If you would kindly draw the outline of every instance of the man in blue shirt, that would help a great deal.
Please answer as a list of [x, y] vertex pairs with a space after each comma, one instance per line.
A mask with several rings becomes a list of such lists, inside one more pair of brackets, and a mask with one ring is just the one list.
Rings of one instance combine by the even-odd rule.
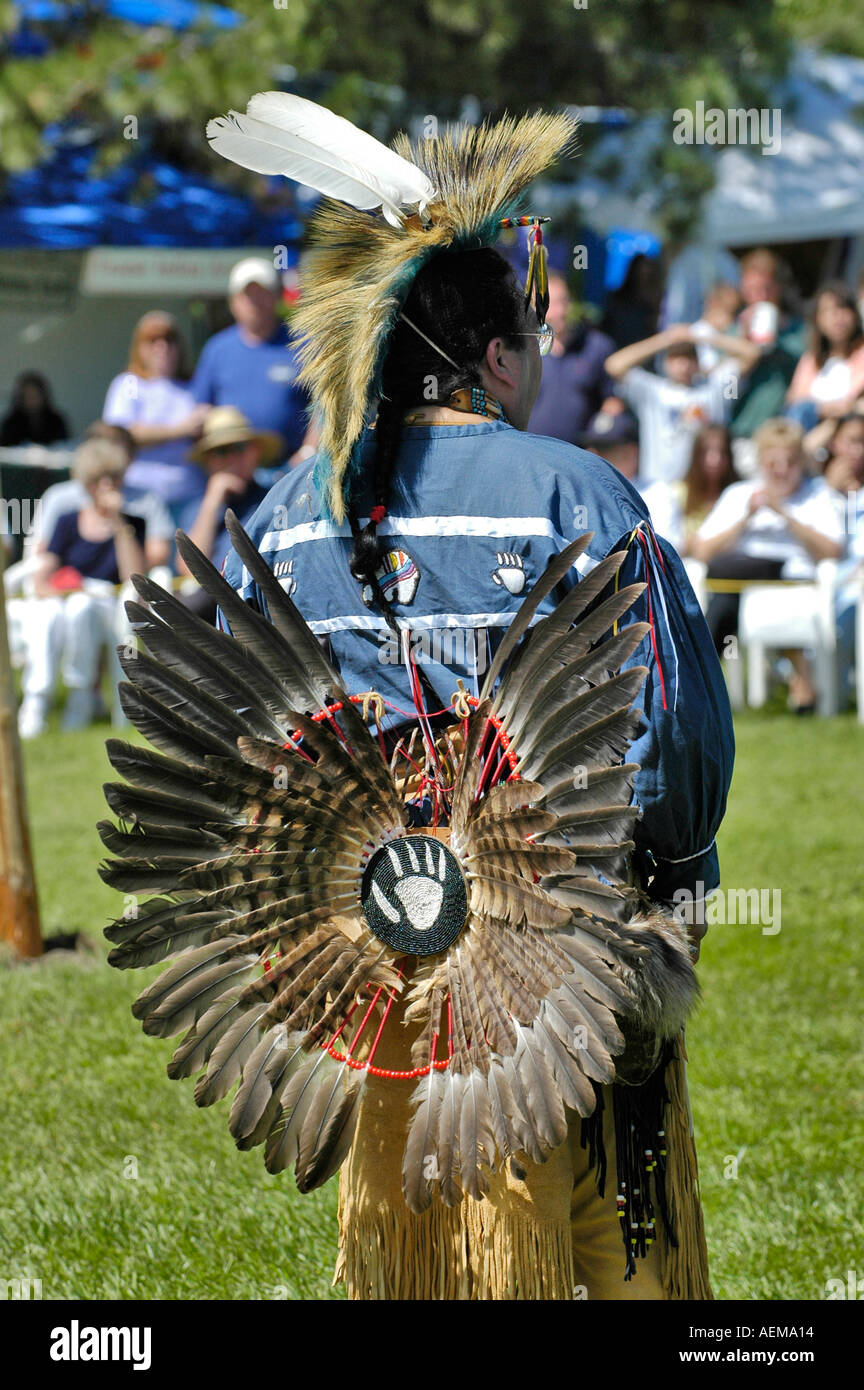
[[[251, 521], [251, 538], [316, 635], [328, 640], [348, 694], [376, 691], [382, 700], [364, 702], [387, 734], [423, 719], [450, 721], [458, 678], [474, 691], [528, 591], [571, 540], [590, 532], [587, 547], [532, 617], [540, 616], [613, 551], [626, 552], [617, 582], [646, 584], [624, 622], [645, 619], [632, 659], [647, 669], [641, 700], [648, 725], [631, 747], [639, 764], [636, 870], [653, 896], [667, 902], [681, 887], [715, 886], [718, 874], [714, 834], [723, 812], [732, 763], [731, 721], [722, 675], [701, 613], [675, 554], [655, 536], [642, 499], [610, 465], [563, 442], [526, 434], [550, 337], [542, 218], [514, 213], [519, 192], [574, 138], [570, 118], [545, 114], [403, 146], [398, 156], [349, 131], [345, 156], [338, 153], [345, 124], [318, 110], [313, 129], [327, 131], [318, 186], [347, 204], [323, 211], [306, 271], [300, 318], [306, 376], [323, 417], [319, 464], [279, 481]], [[437, 1182], [442, 1200], [430, 1224], [416, 1220], [424, 1195], [404, 1213], [398, 1197], [412, 1092], [389, 1084], [405, 1068], [409, 1040], [399, 1027], [380, 1078], [370, 1077], [343, 1175], [341, 1215], [342, 1268], [352, 1297], [434, 1298], [445, 1277], [452, 1298], [573, 1298], [697, 1298], [711, 1297], [679, 1037], [628, 1072], [633, 1050], [594, 1110], [587, 1152], [573, 1121], [545, 1161], [497, 1167], [484, 1204], [460, 1204], [450, 1178], [467, 1130], [478, 1123], [477, 1099], [457, 1103], [453, 1071], [436, 1108], [434, 1170], [422, 1173], [426, 1196]], [[253, 127], [214, 121], [212, 136], [231, 158], [262, 168], [259, 114], [279, 117], [267, 137], [278, 146], [285, 128], [310, 136], [310, 111], [266, 94], [250, 102]], [[652, 1205], [643, 1206], [644, 1166], [628, 1154], [647, 1151], [666, 1127], [686, 1177], [669, 1196], [676, 1226], [655, 1242]], [[469, 992], [447, 958], [445, 986], [463, 1053], [489, 1046], [482, 1004], [466, 1029]], [[524, 291], [493, 246], [498, 226], [531, 223], [531, 257]], [[514, 1060], [515, 1085], [526, 1099], [499, 1102], [500, 1114], [548, 1110], [540, 1068], [521, 1080]], [[264, 595], [233, 552], [224, 568], [228, 581], [251, 604], [265, 608]], [[541, 726], [549, 758], [567, 732], [551, 713]], [[619, 1195], [593, 1181], [614, 1148]], [[430, 752], [428, 784], [447, 795], [446, 768]], [[276, 169], [305, 174], [311, 163], [280, 152]], [[626, 736], [610, 736], [612, 762], [628, 753]], [[363, 151], [377, 170], [360, 182], [354, 176]], [[383, 1251], [412, 1250], [411, 1260], [386, 1261]], [[600, 715], [587, 741], [604, 737], [607, 716]], [[495, 1153], [521, 1147], [501, 1131]], [[574, 790], [585, 786], [586, 767], [572, 767]], [[380, 196], [382, 219], [367, 215]], [[394, 1018], [412, 1025], [397, 1001]], [[666, 951], [658, 976], [670, 979]], [[427, 1076], [435, 1070], [435, 1032]], [[423, 798], [410, 802], [422, 819]]]
[[308, 395], [296, 381], [299, 368], [288, 327], [276, 312], [281, 290], [278, 273], [269, 261], [250, 257], [234, 266], [229, 277], [229, 304], [236, 324], [213, 336], [203, 348], [191, 387], [196, 401], [216, 406], [227, 405], [238, 407], [256, 429], [275, 432], [283, 438], [281, 457], [296, 465], [313, 452], [313, 435], [307, 440]]
[[[545, 319], [555, 331], [555, 339], [549, 353], [544, 359], [539, 393], [529, 423], [531, 432], [577, 444], [592, 417], [615, 397], [615, 383], [605, 370], [605, 360], [614, 350], [613, 339], [583, 321], [574, 326], [569, 324], [570, 296], [564, 276], [549, 271], [549, 306]], [[615, 400], [613, 410], [620, 410], [620, 404]]]
[[[723, 813], [733, 760], [733, 737], [726, 689], [699, 606], [675, 551], [654, 535], [645, 503], [622, 475], [597, 456], [555, 440], [534, 437], [509, 424], [426, 406], [411, 414], [415, 422], [404, 429], [388, 515], [378, 528], [387, 557], [381, 584], [401, 623], [409, 627], [442, 708], [450, 703], [458, 677], [475, 694], [502, 634], [551, 557], [582, 531], [595, 533], [580, 566], [583, 575], [612, 550], [628, 549], [620, 585], [642, 580], [649, 587], [632, 612], [633, 620], [651, 620], [652, 629], [629, 662], [650, 668], [640, 702], [649, 723], [628, 756], [641, 764], [635, 791], [644, 816], [636, 830], [638, 854], [653, 897], [669, 902], [682, 887], [700, 898], [720, 883], [714, 836]], [[327, 520], [310, 464], [279, 480], [252, 519], [249, 534], [316, 634], [326, 637], [349, 692], [375, 687], [394, 708], [389, 721], [394, 726], [413, 708], [407, 675], [384, 617], [364, 603], [363, 592], [348, 570], [351, 529]], [[224, 570], [230, 583], [249, 601], [264, 608], [262, 597], [232, 550]], [[375, 451], [374, 430], [363, 441], [360, 466], [366, 472]], [[507, 406], [508, 383], [498, 380], [497, 397]], [[358, 507], [361, 523], [371, 510], [368, 497]]]

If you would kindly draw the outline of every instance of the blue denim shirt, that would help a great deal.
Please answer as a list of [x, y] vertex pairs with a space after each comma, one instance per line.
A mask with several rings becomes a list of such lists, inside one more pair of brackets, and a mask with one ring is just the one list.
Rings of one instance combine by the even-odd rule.
[[[699, 606], [676, 552], [653, 534], [645, 505], [631, 485], [603, 459], [563, 442], [522, 433], [499, 421], [451, 426], [406, 427], [393, 479], [387, 516], [377, 530], [389, 555], [381, 581], [401, 623], [407, 625], [443, 709], [451, 702], [458, 678], [476, 692], [493, 652], [527, 592], [555, 553], [587, 529], [595, 534], [564, 587], [613, 551], [628, 550], [619, 583], [647, 582], [649, 587], [623, 621], [649, 620], [652, 628], [627, 664], [649, 668], [640, 701], [647, 723], [627, 756], [641, 765], [634, 787], [643, 815], [634, 832], [641, 871], [654, 875], [649, 892], [659, 900], [670, 901], [678, 888], [708, 893], [720, 882], [715, 836], [724, 812], [735, 751], [726, 685]], [[376, 689], [388, 702], [393, 726], [414, 713], [407, 674], [382, 615], [364, 602], [361, 587], [349, 574], [350, 528], [327, 520], [311, 462], [276, 483], [246, 529], [315, 633], [326, 637], [348, 693]], [[267, 611], [258, 589], [232, 550], [226, 562], [226, 578], [246, 600]], [[362, 444], [364, 465], [372, 460], [375, 438], [369, 431]], [[361, 522], [368, 518], [371, 497], [359, 500]], [[552, 609], [561, 592], [542, 603], [539, 616]]]

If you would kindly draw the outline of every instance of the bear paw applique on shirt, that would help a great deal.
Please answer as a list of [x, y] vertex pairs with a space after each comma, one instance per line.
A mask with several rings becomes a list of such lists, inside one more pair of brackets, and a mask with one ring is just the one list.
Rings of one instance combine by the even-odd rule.
[[496, 552], [497, 566], [491, 573], [491, 578], [497, 585], [505, 587], [511, 595], [519, 595], [525, 588], [526, 578], [522, 557], [516, 553], [510, 552]]

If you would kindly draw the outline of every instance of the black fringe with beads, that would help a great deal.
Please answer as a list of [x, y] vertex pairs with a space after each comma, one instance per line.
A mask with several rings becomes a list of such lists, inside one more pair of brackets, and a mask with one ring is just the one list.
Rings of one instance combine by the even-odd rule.
[[[614, 1084], [613, 1091], [617, 1184], [616, 1201], [626, 1254], [625, 1280], [630, 1280], [637, 1271], [636, 1259], [645, 1256], [657, 1237], [655, 1210], [659, 1211], [666, 1237], [673, 1248], [678, 1248], [669, 1213], [666, 1190], [666, 1162], [665, 1109], [669, 1099], [665, 1079], [666, 1067], [673, 1054], [674, 1044], [670, 1042], [665, 1047], [658, 1066], [649, 1078], [639, 1086]], [[603, 1141], [603, 1100], [600, 1086], [595, 1084], [597, 1105], [593, 1114], [581, 1123], [581, 1145], [589, 1151], [589, 1162], [594, 1166], [599, 1195], [604, 1197], [607, 1168], [607, 1158]]]

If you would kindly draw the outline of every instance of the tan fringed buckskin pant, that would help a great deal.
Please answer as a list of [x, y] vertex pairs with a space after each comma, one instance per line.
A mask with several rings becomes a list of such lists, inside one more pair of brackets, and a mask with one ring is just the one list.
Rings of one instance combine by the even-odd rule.
[[[411, 1081], [368, 1078], [355, 1142], [342, 1171], [340, 1197], [340, 1253], [335, 1280], [345, 1280], [350, 1298], [410, 1300], [656, 1300], [711, 1297], [681, 1042], [667, 1075], [670, 1097], [666, 1120], [668, 1148], [667, 1187], [679, 1248], [671, 1250], [664, 1234], [637, 1265], [637, 1275], [624, 1282], [625, 1254], [616, 1205], [612, 1096], [605, 1094], [604, 1135], [608, 1166], [605, 1198], [600, 1199], [586, 1149], [580, 1147], [580, 1120], [574, 1118], [568, 1140], [542, 1166], [528, 1164], [524, 1183], [513, 1177], [508, 1164], [491, 1178], [489, 1196], [479, 1203], [469, 1198], [450, 1210], [438, 1200], [420, 1217], [408, 1211], [401, 1192], [401, 1165], [410, 1116]], [[383, 1034], [375, 1063], [391, 1070], [408, 1068], [410, 1032], [395, 1022]]]

